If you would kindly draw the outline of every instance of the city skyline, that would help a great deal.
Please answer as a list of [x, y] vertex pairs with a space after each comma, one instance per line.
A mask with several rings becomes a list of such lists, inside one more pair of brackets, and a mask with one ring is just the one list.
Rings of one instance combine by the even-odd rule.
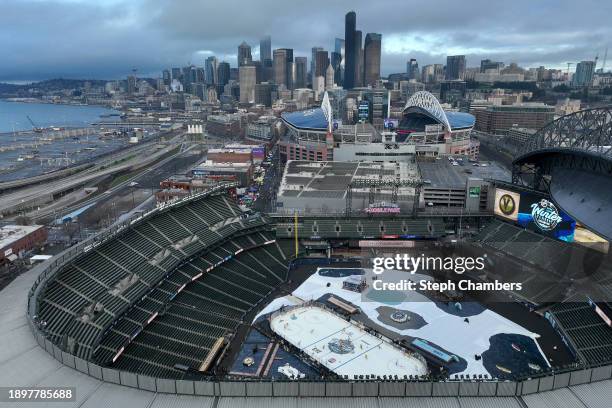
[[124, 77], [135, 67], [141, 76], [158, 76], [163, 68], [191, 63], [201, 67], [210, 55], [235, 67], [238, 45], [244, 41], [252, 47], [253, 59], [259, 59], [259, 42], [266, 35], [272, 36], [272, 49], [293, 48], [296, 56], [311, 56], [311, 47], [319, 46], [328, 51], [333, 51], [335, 38], [344, 38], [344, 16], [350, 9], [357, 13], [357, 26], [364, 36], [371, 32], [383, 34], [381, 75], [405, 71], [406, 62], [414, 57], [421, 65], [445, 62], [447, 55], [466, 55], [466, 67], [478, 66], [480, 60], [486, 58], [519, 64], [526, 67], [543, 65], [563, 69], [566, 63], [594, 59], [598, 54], [601, 62], [611, 30], [604, 21], [612, 10], [612, 6], [595, 2], [567, 3], [562, 7], [526, 2], [522, 5], [499, 4], [492, 10], [487, 2], [472, 1], [467, 4], [441, 1], [425, 6], [415, 1], [397, 5], [390, 2], [334, 4], [297, 5], [284, 13], [270, 1], [254, 4], [229, 1], [217, 7], [193, 1], [183, 1], [178, 4], [164, 0], [140, 0], [136, 1], [106, 0], [95, 5], [79, 0], [10, 0], [0, 17], [0, 38], [12, 39], [4, 47], [7, 57], [0, 61], [0, 81], [21, 81], [46, 79], [56, 77], [114, 79]]

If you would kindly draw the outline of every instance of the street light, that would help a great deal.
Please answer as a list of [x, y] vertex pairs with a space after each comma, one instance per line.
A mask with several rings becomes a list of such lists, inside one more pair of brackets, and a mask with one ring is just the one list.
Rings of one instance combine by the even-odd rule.
[[134, 193], [134, 189], [139, 183], [134, 181], [129, 184], [130, 188], [131, 186], [132, 204], [132, 210], [133, 210], [135, 206]]

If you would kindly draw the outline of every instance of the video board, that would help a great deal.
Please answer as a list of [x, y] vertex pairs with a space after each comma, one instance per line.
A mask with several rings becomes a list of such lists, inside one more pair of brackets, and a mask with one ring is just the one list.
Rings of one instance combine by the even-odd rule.
[[576, 225], [576, 221], [566, 213], [557, 207], [552, 201], [548, 195], [530, 191], [514, 191], [501, 188], [496, 188], [494, 210], [495, 215], [514, 222], [520, 226], [545, 235], [554, 238], [568, 242], [573, 242]]
[[571, 242], [574, 240], [574, 233], [576, 225], [576, 221], [566, 213], [558, 208], [550, 199], [548, 195], [532, 192], [521, 192], [520, 197], [519, 209], [517, 223], [521, 226], [560, 240]]
[[508, 220], [517, 221], [518, 217], [520, 198], [520, 193], [500, 188], [496, 188], [495, 196], [494, 213], [499, 216]]

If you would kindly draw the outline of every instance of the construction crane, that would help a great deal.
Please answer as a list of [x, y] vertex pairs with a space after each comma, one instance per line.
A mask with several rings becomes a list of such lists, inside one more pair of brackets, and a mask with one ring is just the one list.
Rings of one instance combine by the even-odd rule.
[[42, 133], [43, 131], [43, 129], [39, 127], [38, 128], [30, 117], [31, 116], [27, 115], [26, 116], [28, 120], [31, 124], [32, 126], [32, 130], [37, 133]]

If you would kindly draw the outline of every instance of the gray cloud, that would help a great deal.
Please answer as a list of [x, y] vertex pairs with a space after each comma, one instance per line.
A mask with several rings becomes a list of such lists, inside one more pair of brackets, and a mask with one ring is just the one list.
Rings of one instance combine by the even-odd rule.
[[458, 1], [454, 0], [424, 1], [401, 0], [349, 1], [311, 0], [307, 2], [226, 0], [220, 1], [182, 0], [3, 0], [0, 16], [0, 80], [33, 80], [59, 76], [85, 78], [122, 78], [135, 68], [143, 75], [158, 75], [162, 68], [190, 63], [201, 65], [210, 52], [234, 65], [237, 45], [244, 40], [255, 48], [262, 34], [272, 34], [273, 47], [294, 47], [296, 55], [310, 56], [310, 48], [318, 45], [332, 50], [334, 38], [344, 36], [344, 14], [351, 9], [357, 11], [357, 27], [364, 32], [379, 32], [383, 34], [383, 74], [404, 71], [407, 58], [417, 58], [419, 64], [444, 63], [446, 54], [463, 53], [467, 55], [469, 65], [477, 65], [481, 58], [491, 58], [531, 66], [543, 64], [563, 67], [566, 62], [593, 58], [598, 52], [601, 57], [612, 32], [608, 17], [612, 14], [612, 3], [604, 0], [550, 1], [517, 0], [510, 2], [483, 0]]

